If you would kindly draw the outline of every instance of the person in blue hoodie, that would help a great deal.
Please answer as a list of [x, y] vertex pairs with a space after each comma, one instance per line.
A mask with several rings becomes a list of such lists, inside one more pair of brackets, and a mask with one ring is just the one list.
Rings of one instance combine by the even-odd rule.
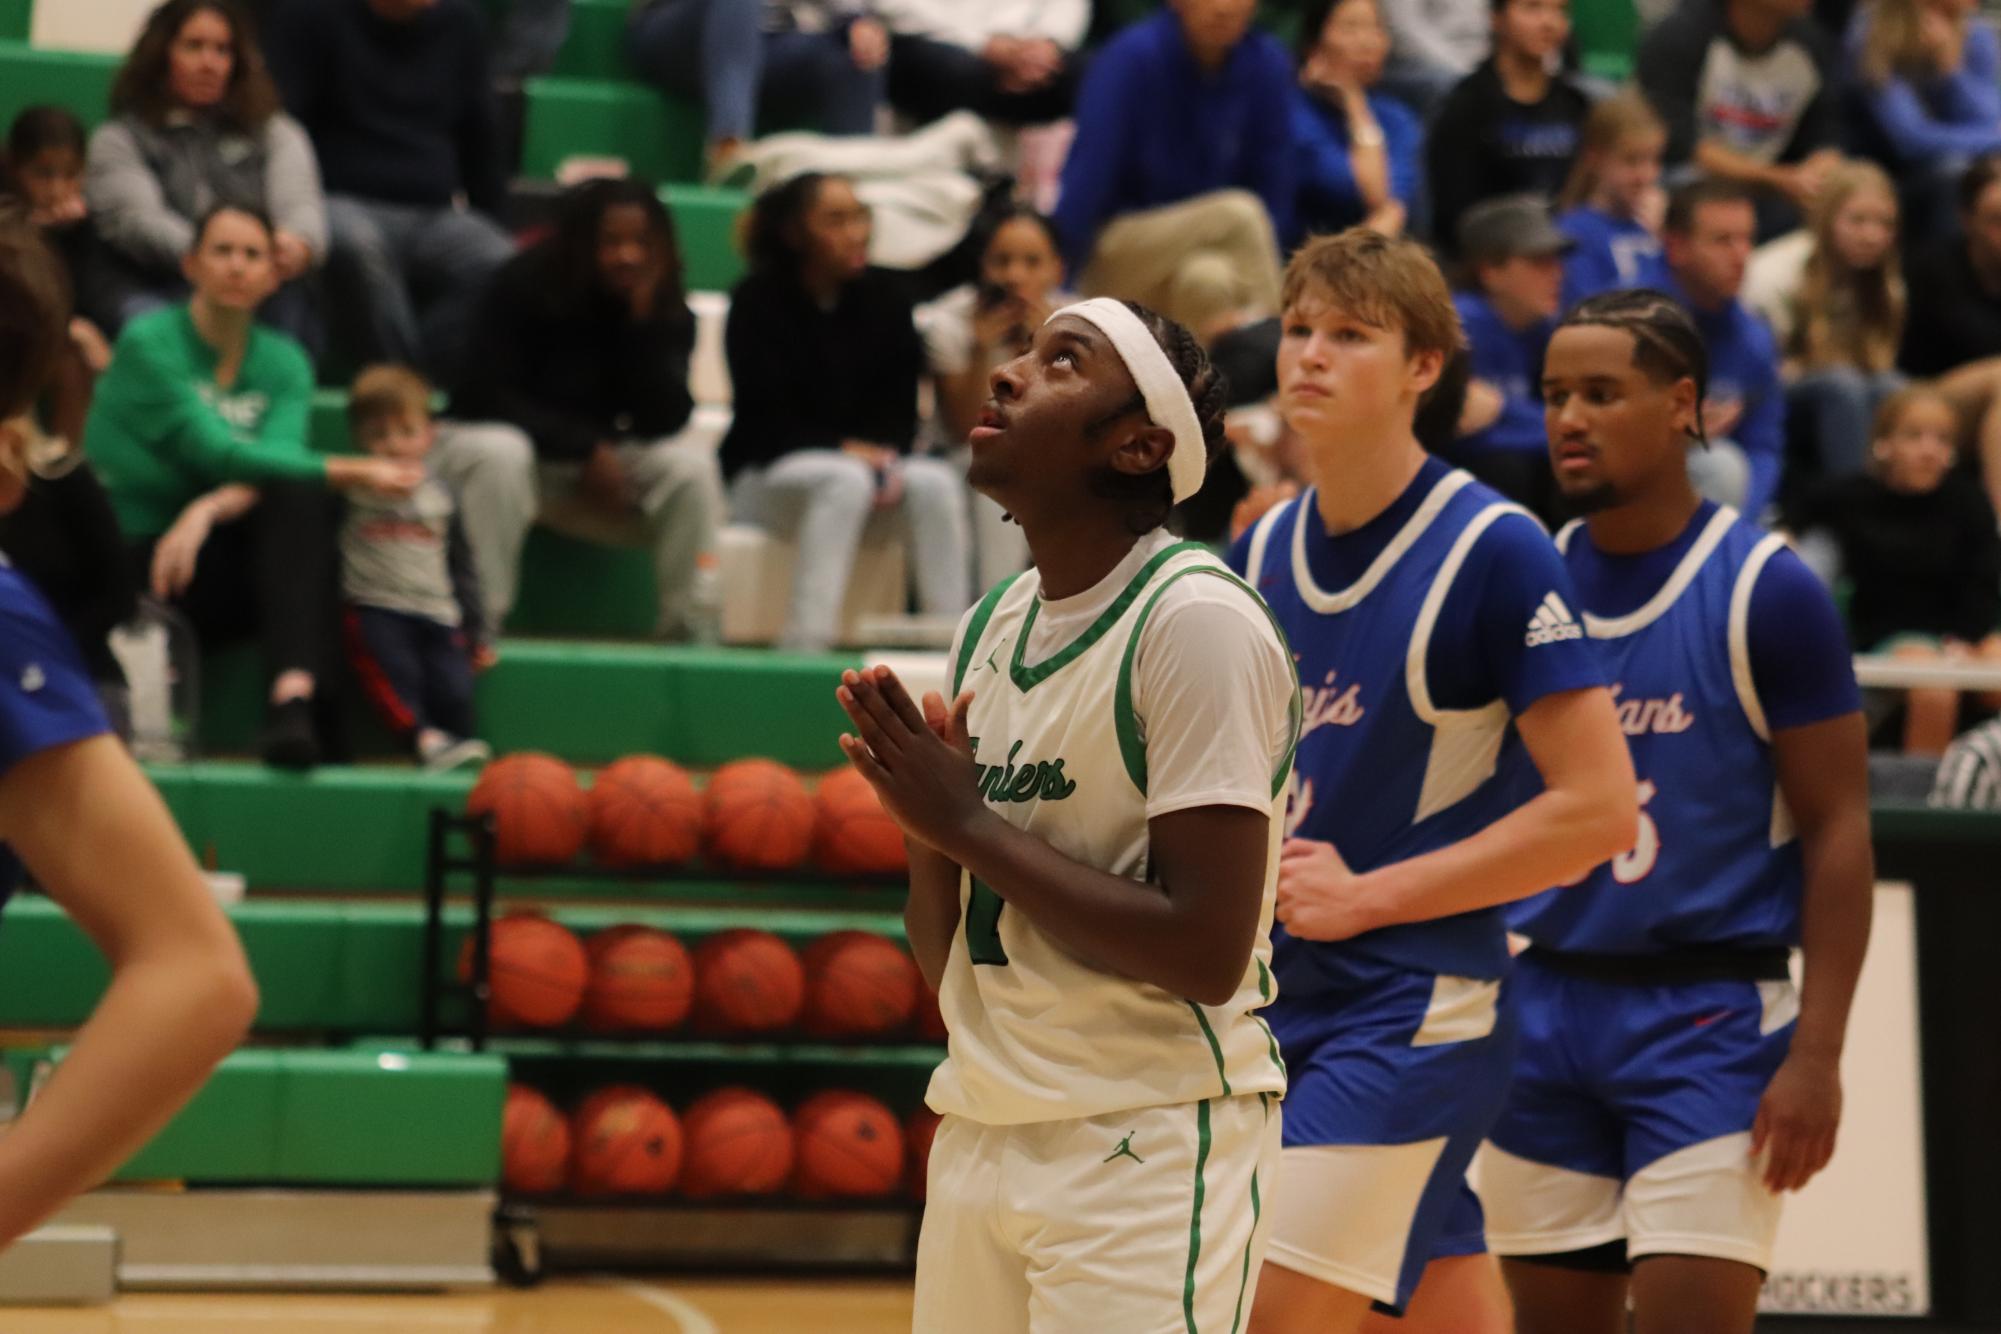
[[1666, 198], [1659, 184], [1666, 139], [1666, 126], [1642, 95], [1628, 90], [1596, 104], [1585, 121], [1577, 159], [1559, 203], [1557, 226], [1576, 244], [1566, 259], [1562, 305], [1567, 309], [1600, 292], [1636, 286], [1661, 251], [1659, 231]]
[[1957, 230], [1956, 185], [1970, 159], [2001, 148], [2001, 40], [1991, 25], [1979, 18], [1977, 0], [1874, 0], [1858, 10], [1846, 42], [1862, 111], [1860, 150], [1888, 166], [1898, 179], [1910, 235], [1950, 236]]
[[1454, 297], [1468, 347], [1472, 383], [1450, 460], [1549, 523], [1554, 513], [1554, 487], [1546, 457], [1540, 382], [1542, 356], [1561, 309], [1564, 258], [1572, 243], [1552, 221], [1547, 204], [1534, 195], [1514, 195], [1481, 202], [1465, 214], [1458, 239], [1471, 285]]
[[1082, 83], [1055, 222], [1066, 265], [1086, 296], [1108, 295], [1141, 302], [1208, 339], [1251, 316], [1275, 313], [1278, 303], [1279, 237], [1292, 235], [1296, 174], [1289, 124], [1295, 75], [1283, 45], [1266, 33], [1249, 31], [1255, 0], [1172, 0], [1171, 6], [1117, 33], [1095, 56]]
[[1390, 37], [1377, 0], [1314, 0], [1303, 17], [1299, 47], [1300, 73], [1293, 101], [1292, 127], [1300, 177], [1296, 216], [1301, 235], [1334, 232], [1359, 223], [1390, 236], [1400, 234], [1411, 220], [1421, 178], [1423, 128], [1416, 114], [1402, 103], [1376, 90], [1390, 50]]
[[1708, 448], [1691, 453], [1689, 474], [1704, 498], [1732, 506], [1754, 521], [1774, 502], [1784, 471], [1784, 396], [1777, 345], [1768, 327], [1739, 300], [1757, 227], [1755, 201], [1747, 188], [1735, 182], [1709, 178], [1681, 187], [1670, 197], [1664, 228], [1664, 255], [1645, 283], [1675, 298], [1691, 312], [1709, 350], [1710, 370], [1703, 419], [1711, 438]]

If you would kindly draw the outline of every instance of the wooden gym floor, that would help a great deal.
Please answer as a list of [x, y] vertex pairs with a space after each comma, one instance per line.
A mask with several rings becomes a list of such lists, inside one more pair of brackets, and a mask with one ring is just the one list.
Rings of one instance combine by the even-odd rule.
[[910, 1284], [906, 1279], [746, 1279], [577, 1280], [565, 1278], [533, 1290], [409, 1296], [309, 1295], [124, 1295], [109, 1307], [56, 1310], [16, 1308], [0, 1311], [0, 1329], [7, 1334], [908, 1334], [911, 1318]]

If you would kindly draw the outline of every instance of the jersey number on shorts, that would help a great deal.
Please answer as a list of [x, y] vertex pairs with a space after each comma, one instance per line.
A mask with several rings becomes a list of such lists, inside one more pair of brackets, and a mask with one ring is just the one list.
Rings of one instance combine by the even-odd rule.
[[1654, 869], [1662, 845], [1657, 825], [1645, 809], [1658, 791], [1652, 780], [1642, 780], [1638, 786], [1639, 822], [1636, 842], [1632, 848], [1612, 860], [1611, 869], [1615, 881], [1621, 884], [1633, 884], [1645, 878]]
[[998, 926], [1000, 915], [1004, 905], [1003, 900], [989, 887], [976, 878], [971, 881], [971, 891], [966, 914], [965, 931], [970, 961], [976, 965], [1006, 965], [1010, 962], [1001, 942]]

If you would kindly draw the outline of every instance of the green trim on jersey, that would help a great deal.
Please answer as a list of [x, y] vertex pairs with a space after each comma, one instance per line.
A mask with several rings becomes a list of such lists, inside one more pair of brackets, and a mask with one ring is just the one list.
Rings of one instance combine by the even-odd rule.
[[[1131, 781], [1143, 796], [1149, 791], [1146, 754], [1133, 701], [1133, 668], [1144, 627], [1159, 598], [1178, 580], [1186, 575], [1205, 574], [1224, 579], [1247, 594], [1271, 625], [1284, 652], [1291, 654], [1284, 632], [1264, 600], [1248, 584], [1224, 567], [1204, 565], [1179, 570], [1162, 580], [1137, 617], [1124, 652], [1115, 691], [1114, 710], [1115, 728], [1122, 758]], [[1296, 682], [1288, 704], [1289, 731], [1287, 748], [1273, 776], [1271, 794], [1275, 799], [1288, 783], [1302, 725], [1302, 702]]]
[[1073, 641], [1042, 662], [1031, 667], [1024, 664], [1026, 647], [1042, 601], [1039, 593], [1030, 603], [1021, 626], [1009, 669], [1010, 676], [1017, 688], [1025, 692], [1048, 678], [1092, 647], [1127, 611], [1159, 568], [1178, 555], [1192, 551], [1207, 551], [1208, 547], [1196, 542], [1181, 542], [1165, 548], [1147, 561], [1113, 602]]
[[[1272, 1030], [1261, 1015], [1253, 1010], [1252, 1017], [1264, 1031], [1267, 1037], [1270, 1059], [1282, 1077], [1287, 1077], [1286, 1068]], [[1272, 986], [1270, 972], [1263, 959], [1253, 957], [1257, 970], [1261, 999], [1268, 1005], [1272, 999]]]
[[975, 650], [999, 602], [1021, 573], [1017, 572], [1000, 581], [981, 600], [967, 625], [954, 668], [953, 691], [955, 698], [960, 693]]
[[[1256, 1166], [1254, 1166], [1250, 1182], [1250, 1192], [1253, 1220], [1244, 1251], [1240, 1274], [1240, 1287], [1230, 1334], [1238, 1334], [1242, 1321], [1244, 1297], [1248, 1289], [1248, 1277], [1251, 1254], [1261, 1213], [1261, 1199]], [[1270, 1113], [1270, 1097], [1268, 1093], [1260, 1091], [1259, 1096], [1264, 1115], [1264, 1124], [1269, 1127]]]
[[1183, 1308], [1187, 1334], [1198, 1334], [1195, 1313], [1196, 1273], [1201, 1247], [1201, 1215], [1205, 1193], [1204, 1172], [1211, 1145], [1210, 1100], [1198, 1102], [1198, 1142], [1188, 1256], [1184, 1279]]
[[1226, 1072], [1225, 1060], [1218, 1041], [1211, 1025], [1199, 1004], [1191, 1000], [1185, 1001], [1198, 1020], [1199, 1025], [1211, 1051], [1221, 1083], [1221, 1095], [1230, 1096], [1232, 1091]]

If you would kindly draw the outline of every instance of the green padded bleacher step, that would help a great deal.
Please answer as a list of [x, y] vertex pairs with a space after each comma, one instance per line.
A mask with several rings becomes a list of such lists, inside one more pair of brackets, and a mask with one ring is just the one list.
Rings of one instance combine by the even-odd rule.
[[523, 175], [554, 180], [564, 162], [575, 155], [622, 160], [629, 173], [655, 182], [696, 181], [702, 171], [704, 136], [702, 111], [691, 103], [663, 96], [651, 87], [634, 82], [548, 77], [529, 80], [526, 85], [526, 128], [522, 167]]
[[[496, 1055], [301, 1049], [249, 1049], [230, 1055], [188, 1106], [115, 1175], [116, 1181], [177, 1180], [193, 1183], [265, 1183], [299, 1185], [465, 1186], [491, 1184], [498, 1174], [500, 1125], [506, 1078], [506, 1063]], [[58, 1067], [67, 1049], [56, 1048], [45, 1059]]]
[[[252, 888], [300, 891], [413, 891], [422, 887], [431, 809], [461, 810], [474, 780], [471, 774], [431, 775], [415, 769], [383, 766], [326, 767], [307, 775], [286, 774], [251, 762], [208, 761], [192, 764], [150, 766], [148, 770], [197, 856], [245, 876]], [[879, 885], [852, 887], [803, 871], [795, 883], [785, 875], [762, 881], [696, 879], [638, 882], [575, 877], [503, 875], [502, 890], [524, 897], [675, 900], [874, 910], [901, 904], [899, 891]], [[469, 877], [454, 883], [455, 893], [469, 893]]]
[[[479, 679], [477, 702], [480, 734], [499, 752], [542, 748], [581, 765], [603, 763], [633, 752], [657, 753], [687, 765], [709, 767], [746, 756], [763, 755], [807, 771], [828, 771], [844, 762], [836, 741], [846, 722], [832, 694], [842, 670], [861, 665], [859, 654], [804, 655], [749, 649], [505, 639], [500, 645], [500, 662]], [[212, 755], [252, 752], [263, 714], [264, 686], [258, 655], [249, 645], [205, 655], [202, 664], [200, 728], [203, 748]], [[378, 729], [363, 754], [390, 754], [388, 737]]]
[[550, 72], [555, 75], [574, 78], [629, 79], [637, 77], [626, 55], [625, 29], [632, 7], [630, 0], [574, 0], [570, 7], [570, 24], [568, 36]]
[[30, 37], [34, 0], [0, 0], [0, 40], [25, 43]]
[[60, 105], [72, 111], [88, 127], [94, 127], [108, 116], [110, 88], [123, 56], [50, 50], [31, 47], [23, 40], [0, 40], [0, 133], [26, 107], [45, 104]]
[[736, 242], [739, 219], [749, 208], [752, 197], [743, 191], [691, 184], [668, 184], [660, 191], [673, 219], [683, 261], [685, 289], [692, 291], [730, 291], [745, 273], [745, 262]]

